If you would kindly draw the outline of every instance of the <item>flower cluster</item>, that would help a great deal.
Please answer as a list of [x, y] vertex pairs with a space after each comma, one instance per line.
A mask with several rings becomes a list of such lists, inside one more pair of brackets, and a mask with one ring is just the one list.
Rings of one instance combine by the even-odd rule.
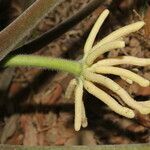
[[[104, 38], [100, 41], [94, 46], [93, 45], [94, 41], [99, 30], [104, 21], [110, 12], [106, 8], [97, 20], [90, 33], [85, 44], [84, 49], [84, 55], [82, 60], [80, 61], [82, 66], [82, 71], [79, 77], [70, 81], [69, 85], [66, 91], [66, 97], [69, 98], [74, 91], [75, 95], [75, 129], [76, 131], [80, 130], [81, 126], [85, 128], [88, 124], [86, 116], [84, 104], [82, 99], [83, 95], [83, 88], [85, 88], [88, 92], [96, 97], [102, 101], [107, 105], [115, 112], [119, 114], [128, 118], [134, 118], [135, 114], [134, 110], [138, 111], [142, 114], [150, 114], [150, 100], [148, 101], [138, 102], [133, 99], [122, 87], [112, 80], [104, 75], [107, 74], [119, 75], [122, 79], [131, 84], [135, 82], [144, 87], [150, 86], [150, 81], [138, 75], [131, 71], [115, 66], [123, 64], [127, 64], [139, 66], [146, 66], [150, 65], [150, 59], [133, 57], [134, 56], [122, 56], [120, 57], [103, 59], [95, 63], [95, 60], [101, 55], [111, 50], [119, 48], [119, 49], [125, 47], [125, 43], [122, 38], [127, 35], [140, 29], [144, 24], [144, 22], [140, 21], [123, 27], [113, 32]], [[107, 93], [94, 84], [97, 83], [106, 87], [115, 93], [121, 98], [123, 103], [120, 103], [117, 101]]]

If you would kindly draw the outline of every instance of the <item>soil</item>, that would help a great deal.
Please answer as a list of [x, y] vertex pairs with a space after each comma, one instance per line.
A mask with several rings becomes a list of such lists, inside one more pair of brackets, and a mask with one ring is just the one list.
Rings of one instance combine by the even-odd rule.
[[[2, 85], [0, 85], [0, 92], [2, 87], [1, 102], [0, 107], [4, 109], [0, 109], [0, 131], [1, 143], [16, 145], [67, 145], [92, 145], [113, 144], [150, 143], [150, 116], [137, 114], [136, 119], [129, 120], [129, 119], [120, 116], [113, 112], [105, 105], [100, 101], [85, 91], [84, 94], [84, 101], [89, 124], [88, 127], [77, 132], [74, 131], [74, 97], [67, 101], [64, 96], [65, 91], [69, 82], [73, 77], [67, 73], [31, 68], [20, 68], [18, 67], [14, 69], [8, 69], [1, 71], [0, 80]], [[108, 0], [89, 16], [69, 31], [57, 39], [35, 53], [35, 54], [56, 57], [64, 57], [70, 59], [80, 59], [82, 56], [84, 43], [89, 32], [96, 19], [103, 10], [108, 7], [111, 11], [111, 13], [102, 28], [97, 37], [97, 41], [110, 32], [126, 24], [140, 20], [145, 20], [146, 24], [143, 30], [130, 35], [125, 38], [126, 43], [126, 47], [123, 49], [114, 50], [100, 57], [99, 59], [119, 56], [124, 55], [128, 55], [140, 57], [150, 58], [150, 20], [148, 19], [150, 16], [150, 6], [139, 6], [134, 0], [128, 1], [115, 2]], [[62, 4], [57, 7], [54, 11], [46, 16], [28, 37], [26, 37], [26, 41], [31, 39], [47, 31], [77, 12], [81, 8], [92, 0], [65, 0]], [[137, 100], [145, 100], [150, 99], [150, 87], [143, 88], [134, 83], [131, 85], [119, 78], [112, 76], [111, 78], [118, 83], [125, 89]], [[9, 23], [22, 13], [25, 7], [19, 0], [12, 0], [9, 10]], [[122, 67], [129, 69], [150, 80], [150, 66], [146, 67], [139, 67], [124, 65]], [[110, 94], [114, 97], [119, 100], [119, 98], [110, 91]], [[132, 11], [134, 9], [137, 11]]]

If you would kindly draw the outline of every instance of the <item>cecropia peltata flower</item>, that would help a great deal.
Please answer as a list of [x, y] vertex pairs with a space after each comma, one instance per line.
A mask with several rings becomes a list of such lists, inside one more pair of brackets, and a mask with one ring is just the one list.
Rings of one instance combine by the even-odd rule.
[[[68, 99], [72, 95], [73, 91], [75, 95], [75, 122], [74, 126], [76, 131], [80, 130], [81, 126], [85, 128], [88, 124], [86, 116], [85, 109], [83, 101], [83, 88], [85, 88], [88, 92], [96, 97], [102, 101], [115, 112], [119, 114], [128, 118], [134, 118], [135, 114], [134, 110], [138, 111], [142, 114], [150, 114], [150, 100], [146, 101], [138, 102], [131, 97], [126, 90], [125, 90], [113, 80], [105, 76], [105, 74], [111, 74], [119, 76], [127, 82], [131, 84], [135, 82], [144, 87], [150, 86], [150, 81], [129, 70], [115, 66], [123, 64], [128, 64], [138, 66], [146, 66], [150, 65], [150, 59], [133, 57], [134, 56], [119, 56], [121, 57], [103, 59], [96, 62], [95, 61], [99, 56], [114, 49], [120, 49], [125, 47], [125, 43], [123, 37], [133, 32], [137, 31], [143, 27], [144, 23], [143, 21], [139, 21], [123, 27], [111, 33], [98, 42], [97, 44], [93, 46], [96, 36], [99, 30], [109, 13], [107, 9], [102, 12], [102, 13], [97, 20], [92, 29], [86, 41], [84, 48], [84, 52], [83, 59], [79, 60], [82, 66], [82, 70], [80, 76], [76, 77], [75, 79], [71, 80], [66, 91], [66, 96]], [[95, 83], [102, 85], [109, 89], [119, 96], [125, 105], [120, 104], [120, 103], [107, 93], [95, 85]]]

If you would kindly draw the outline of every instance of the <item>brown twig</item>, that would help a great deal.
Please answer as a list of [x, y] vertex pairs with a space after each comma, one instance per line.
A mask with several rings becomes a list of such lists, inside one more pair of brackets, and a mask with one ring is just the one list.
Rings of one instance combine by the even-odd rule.
[[[59, 37], [66, 32], [71, 28], [77, 24], [86, 17], [91, 14], [94, 10], [100, 6], [104, 0], [94, 0], [88, 4], [83, 8], [77, 12], [77, 13], [61, 23], [55, 27], [51, 29], [45, 33], [35, 39], [20, 47], [16, 49], [15, 50], [15, 54], [30, 54], [34, 52], [35, 52], [40, 49], [54, 40]], [[11, 53], [14, 54], [14, 52]]]
[[1, 60], [10, 52], [15, 48], [18, 43], [22, 41], [25, 36], [29, 34], [32, 29], [38, 24], [41, 19], [57, 5], [61, 2], [63, 1], [61, 0], [36, 0], [31, 6], [14, 21], [8, 26], [3, 30], [0, 33], [0, 60]]

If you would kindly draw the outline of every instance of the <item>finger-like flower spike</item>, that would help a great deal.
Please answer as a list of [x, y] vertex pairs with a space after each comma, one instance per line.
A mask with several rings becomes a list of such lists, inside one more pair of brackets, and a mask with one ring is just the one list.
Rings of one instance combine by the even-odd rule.
[[[145, 87], [150, 86], [150, 81], [129, 70], [118, 67], [116, 67], [117, 65], [126, 64], [138, 66], [150, 66], [150, 58], [139, 58], [131, 56], [124, 56], [113, 58], [104, 59], [97, 62], [95, 61], [98, 57], [106, 52], [119, 48], [119, 49], [125, 47], [125, 42], [123, 41], [123, 37], [142, 28], [145, 22], [140, 21], [123, 27], [111, 33], [107, 36], [101, 40], [94, 47], [93, 44], [97, 34], [104, 21], [110, 12], [106, 8], [102, 13], [97, 20], [90, 33], [85, 44], [84, 49], [84, 55], [82, 60], [80, 60], [82, 66], [82, 70], [80, 76], [76, 79], [72, 80], [67, 91], [67, 97], [70, 97], [74, 89], [75, 99], [75, 129], [76, 131], [80, 130], [81, 126], [84, 127], [88, 126], [84, 104], [82, 99], [83, 95], [83, 88], [85, 88], [88, 92], [96, 97], [102, 101], [115, 112], [119, 114], [128, 118], [134, 118], [135, 116], [134, 110], [138, 111], [142, 114], [150, 114], [150, 100], [138, 102], [131, 97], [121, 86], [108, 77], [104, 76], [106, 74], [111, 74], [116, 75], [130, 84], [134, 82], [138, 83], [141, 86]], [[96, 83], [104, 86], [112, 91], [116, 94], [121, 98], [123, 103], [120, 103], [112, 97], [107, 93], [99, 88], [93, 83]]]

